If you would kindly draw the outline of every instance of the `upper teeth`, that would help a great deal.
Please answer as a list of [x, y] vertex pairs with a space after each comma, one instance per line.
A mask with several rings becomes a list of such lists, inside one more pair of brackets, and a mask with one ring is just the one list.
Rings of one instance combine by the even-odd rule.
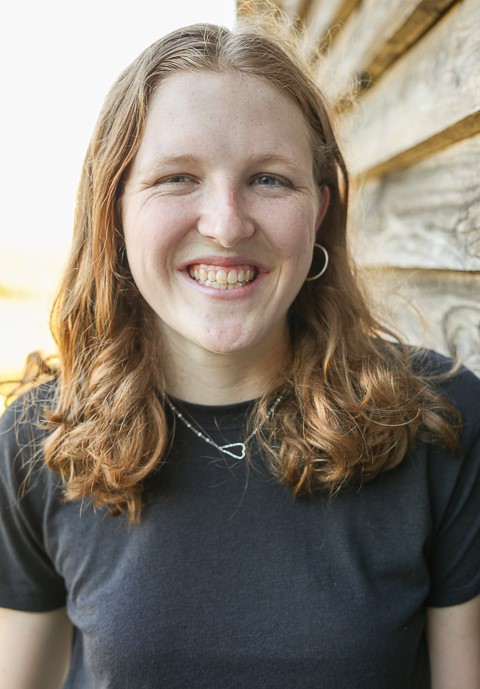
[[241, 287], [255, 278], [255, 269], [251, 266], [241, 266], [226, 268], [216, 268], [213, 266], [200, 265], [196, 264], [189, 267], [190, 276], [202, 284], [216, 288], [223, 289], [231, 289]]

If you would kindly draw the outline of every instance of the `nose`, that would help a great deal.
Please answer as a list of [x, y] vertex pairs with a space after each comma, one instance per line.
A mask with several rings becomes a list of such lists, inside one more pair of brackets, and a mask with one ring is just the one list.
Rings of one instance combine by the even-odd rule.
[[248, 212], [245, 199], [243, 199], [241, 193], [226, 186], [218, 186], [206, 193], [197, 226], [198, 231], [204, 236], [212, 239], [225, 248], [231, 248], [242, 241], [252, 236], [254, 232], [254, 223]]

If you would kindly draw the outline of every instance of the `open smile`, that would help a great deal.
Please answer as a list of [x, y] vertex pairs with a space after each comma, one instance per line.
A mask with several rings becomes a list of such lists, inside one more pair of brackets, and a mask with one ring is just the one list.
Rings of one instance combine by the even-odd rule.
[[256, 278], [258, 271], [253, 265], [245, 265], [229, 266], [228, 268], [198, 263], [189, 265], [187, 269], [190, 277], [200, 284], [217, 289], [224, 290], [239, 289], [251, 282]]

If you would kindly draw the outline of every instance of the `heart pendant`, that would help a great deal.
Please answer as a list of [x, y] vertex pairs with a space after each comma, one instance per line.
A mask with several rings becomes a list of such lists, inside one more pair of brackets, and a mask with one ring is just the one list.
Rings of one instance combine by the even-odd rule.
[[[246, 448], [244, 443], [233, 443], [231, 444], [224, 445], [220, 447], [221, 451], [226, 454], [235, 459], [241, 460], [245, 458], [246, 454]], [[239, 448], [239, 453], [232, 452], [229, 448]]]

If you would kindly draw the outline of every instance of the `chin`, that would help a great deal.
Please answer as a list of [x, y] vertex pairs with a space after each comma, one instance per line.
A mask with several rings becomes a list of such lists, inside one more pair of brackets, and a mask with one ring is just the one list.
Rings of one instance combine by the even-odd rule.
[[214, 354], [223, 354], [221, 355], [231, 354], [250, 349], [248, 348], [250, 347], [237, 342], [234, 343], [230, 342], [226, 342], [222, 343], [216, 342], [215, 344], [211, 343], [200, 343], [200, 346], [204, 349]]
[[198, 342], [198, 345], [207, 351], [216, 354], [232, 354], [255, 349], [255, 343], [249, 337], [236, 337], [231, 334], [227, 337], [222, 337], [207, 338]]

